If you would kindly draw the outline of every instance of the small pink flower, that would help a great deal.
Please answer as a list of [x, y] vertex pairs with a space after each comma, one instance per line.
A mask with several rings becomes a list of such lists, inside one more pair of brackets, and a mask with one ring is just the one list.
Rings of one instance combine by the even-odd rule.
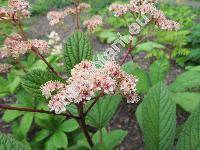
[[89, 4], [85, 3], [81, 3], [77, 6], [77, 10], [80, 12], [86, 9], [89, 9], [91, 6]]
[[114, 3], [115, 4], [111, 4], [109, 8], [109, 11], [112, 11], [116, 17], [122, 16], [128, 12], [128, 6], [126, 5]]
[[94, 16], [90, 19], [89, 20], [85, 20], [83, 23], [83, 25], [87, 27], [88, 30], [92, 31], [100, 25], [102, 25], [102, 17], [97, 15]]
[[42, 84], [41, 89], [43, 96], [44, 96], [48, 99], [49, 98], [53, 95], [53, 92], [57, 92], [61, 90], [65, 87], [65, 84], [62, 83], [58, 81], [50, 81], [46, 82], [43, 86]]
[[47, 19], [51, 22], [49, 24], [52, 26], [61, 22], [65, 19], [64, 18], [67, 14], [61, 11], [62, 12], [54, 11], [50, 11], [47, 15]]
[[37, 48], [40, 53], [43, 54], [48, 54], [49, 52], [49, 47], [47, 42], [43, 40], [33, 39], [35, 40], [31, 40], [31, 43], [33, 47]]

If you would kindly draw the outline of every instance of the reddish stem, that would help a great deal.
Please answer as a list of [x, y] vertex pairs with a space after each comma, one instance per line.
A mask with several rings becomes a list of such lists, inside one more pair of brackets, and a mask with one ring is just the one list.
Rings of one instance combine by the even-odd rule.
[[120, 62], [120, 65], [123, 65], [127, 58], [129, 54], [133, 49], [133, 43], [132, 45], [133, 39], [133, 35], [131, 35], [130, 39], [129, 46], [122, 59]]
[[0, 109], [11, 110], [15, 110], [29, 112], [43, 113], [47, 114], [58, 115], [66, 116], [68, 118], [80, 118], [75, 116], [74, 116], [70, 114], [65, 115], [67, 114], [56, 114], [53, 112], [42, 110], [35, 109], [22, 107], [15, 107], [2, 104], [0, 104]]

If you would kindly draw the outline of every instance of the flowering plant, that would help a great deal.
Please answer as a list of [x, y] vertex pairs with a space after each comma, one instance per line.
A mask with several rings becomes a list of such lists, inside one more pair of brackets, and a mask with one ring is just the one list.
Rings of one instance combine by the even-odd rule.
[[[112, 117], [116, 110], [118, 105], [123, 97], [129, 104], [137, 103], [140, 99], [137, 93], [137, 87], [140, 81], [137, 77], [126, 71], [127, 63], [125, 63], [130, 53], [134, 50], [133, 44], [133, 37], [138, 34], [143, 26], [150, 22], [156, 25], [161, 29], [166, 30], [175, 30], [179, 29], [179, 24], [173, 21], [167, 19], [163, 12], [159, 10], [155, 7], [157, 1], [131, 0], [129, 4], [112, 4], [108, 9], [113, 12], [116, 17], [123, 17], [124, 14], [129, 13], [133, 15], [142, 16], [145, 20], [145, 24], [137, 19], [137, 23], [134, 23], [129, 26], [130, 35], [128, 40], [119, 40], [114, 43], [111, 48], [105, 51], [104, 56], [108, 59], [93, 60], [93, 52], [87, 36], [83, 33], [80, 18], [80, 14], [85, 10], [89, 9], [90, 5], [85, 3], [81, 3], [77, 0], [72, 7], [69, 7], [61, 11], [51, 11], [46, 15], [50, 25], [62, 25], [66, 16], [71, 15], [75, 18], [76, 30], [68, 39], [63, 50], [63, 57], [65, 66], [65, 70], [60, 72], [49, 63], [45, 56], [50, 54], [51, 45], [60, 40], [54, 31], [49, 37], [49, 42], [38, 39], [29, 39], [23, 27], [22, 19], [30, 17], [29, 6], [29, 2], [22, 0], [9, 0], [8, 8], [0, 8], [0, 21], [7, 21], [17, 28], [17, 33], [9, 35], [2, 33], [1, 34], [6, 37], [1, 53], [2, 57], [11, 57], [14, 59], [19, 59], [28, 53], [32, 52], [47, 65], [48, 69], [40, 69], [28, 70], [21, 78], [21, 82], [24, 89], [38, 99], [37, 104], [42, 100], [47, 107], [35, 107], [37, 108], [11, 106], [0, 104], [1, 109], [17, 110], [34, 113], [42, 113], [56, 116], [51, 118], [47, 121], [54, 121], [54, 125], [51, 129], [56, 131], [45, 144], [45, 149], [54, 149], [67, 148], [67, 138], [65, 132], [69, 132], [80, 127], [87, 142], [85, 144], [88, 149], [101, 147], [104, 143], [105, 149], [113, 148], [116, 146], [116, 142], [109, 142], [109, 134], [105, 135], [103, 129]], [[141, 114], [145, 114], [145, 109], [152, 113], [153, 107], [152, 101], [155, 102], [155, 106], [162, 105], [158, 110], [156, 106], [156, 114], [159, 114], [160, 108], [164, 109], [163, 117], [166, 120], [170, 119], [174, 121], [175, 116], [175, 104], [169, 98], [169, 94], [162, 83], [158, 83], [150, 92], [145, 100], [140, 106], [137, 115], [140, 124], [144, 133], [146, 145], [151, 149], [158, 146], [160, 143], [153, 143], [147, 134], [152, 135], [152, 132], [146, 130], [148, 126], [145, 121], [150, 117], [146, 115], [141, 120]], [[171, 139], [163, 143], [164, 137], [161, 141], [161, 149], [167, 148], [172, 148], [172, 144], [174, 135], [174, 128], [175, 122], [170, 122], [166, 126], [161, 132], [166, 134]], [[83, 21], [83, 25], [92, 33], [98, 26], [103, 24], [102, 16], [96, 15], [90, 19]], [[129, 47], [117, 64], [115, 57], [119, 49], [116, 45], [118, 43]], [[96, 136], [92, 137], [88, 125], [92, 126], [99, 129], [99, 141], [94, 140]], [[40, 141], [48, 137], [52, 134], [47, 130], [42, 130], [35, 141]], [[1, 73], [7, 72], [11, 66], [7, 64], [1, 64], [0, 69]], [[35, 119], [37, 123], [44, 127], [46, 125], [42, 115]], [[118, 145], [126, 134], [126, 133], [121, 131], [118, 139], [116, 139]], [[33, 120], [34, 114], [28, 114], [26, 118]], [[164, 114], [168, 108], [173, 114], [168, 113]], [[157, 91], [161, 96], [153, 96]], [[153, 118], [153, 123], [155, 123], [157, 118]], [[73, 125], [70, 129], [68, 125], [71, 123]], [[160, 135], [156, 135], [152, 138], [160, 137]], [[159, 103], [159, 101], [163, 101], [166, 103]], [[144, 16], [147, 15], [151, 20]], [[52, 140], [55, 145], [52, 146]], [[150, 101], [146, 100], [150, 97]], [[164, 124], [164, 121], [160, 123]]]

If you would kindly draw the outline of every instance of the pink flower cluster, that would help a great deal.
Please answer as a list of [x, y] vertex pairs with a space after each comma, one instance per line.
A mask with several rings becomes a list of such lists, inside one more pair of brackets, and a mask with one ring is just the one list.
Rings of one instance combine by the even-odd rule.
[[93, 16], [91, 19], [88, 20], [85, 20], [83, 23], [83, 25], [87, 27], [88, 30], [93, 31], [97, 26], [102, 25], [102, 17], [98, 15]]
[[0, 11], [0, 20], [13, 20], [15, 21], [20, 19], [25, 18], [30, 16], [29, 8], [30, 8], [29, 2], [24, 0], [9, 0], [8, 4], [8, 8], [2, 8], [1, 6]]
[[43, 54], [47, 54], [49, 52], [48, 49], [48, 43], [46, 41], [40, 40], [34, 39], [36, 40], [25, 41], [22, 37], [21, 35], [15, 33], [6, 38], [4, 42], [4, 46], [5, 46], [3, 51], [1, 52], [1, 56], [3, 57], [7, 57], [12, 56], [10, 57], [18, 58], [19, 56], [24, 54], [33, 47], [37, 48], [40, 53]]
[[52, 26], [64, 21], [64, 18], [69, 15], [73, 15], [81, 12], [85, 10], [86, 9], [90, 8], [90, 5], [86, 3], [81, 3], [76, 7], [71, 7], [64, 9], [66, 10], [60, 11], [51, 11], [47, 14], [47, 18], [50, 22], [50, 26], [51, 24]]
[[120, 93], [128, 98], [126, 102], [133, 103], [138, 102], [138, 97], [136, 93], [136, 87], [137, 79], [133, 76], [127, 74], [121, 70], [120, 66], [113, 62], [109, 62], [104, 66], [100, 68], [96, 68], [93, 62], [89, 61], [82, 61], [81, 63], [76, 65], [71, 71], [72, 76], [68, 79], [67, 83], [61, 83], [57, 81], [50, 81], [41, 86], [41, 90], [44, 96], [48, 99], [50, 98], [49, 105], [50, 110], [54, 110], [57, 113], [61, 113], [66, 110], [64, 106], [74, 103], [83, 103], [94, 98], [97, 93], [103, 93], [111, 95], [116, 93]]
[[12, 67], [12, 65], [4, 63], [0, 63], [0, 74], [7, 73]]
[[160, 28], [166, 30], [178, 30], [180, 27], [179, 23], [176, 22], [171, 20], [168, 20], [165, 15], [161, 10], [157, 10], [157, 9], [155, 6], [155, 5], [157, 2], [157, 0], [131, 0], [129, 5], [123, 4], [112, 4], [109, 8], [110, 11], [114, 12], [114, 15], [117, 16], [121, 16], [129, 12], [132, 13], [140, 13], [138, 14], [143, 15], [147, 14], [151, 16], [155, 21], [156, 25]]

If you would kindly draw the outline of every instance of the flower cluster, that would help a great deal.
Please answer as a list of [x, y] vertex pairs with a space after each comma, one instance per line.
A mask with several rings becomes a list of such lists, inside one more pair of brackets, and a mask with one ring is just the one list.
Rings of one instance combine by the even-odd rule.
[[66, 10], [60, 11], [50, 11], [47, 15], [47, 19], [50, 21], [49, 24], [52, 25], [52, 26], [57, 24], [63, 22], [65, 17], [69, 15], [73, 15], [79, 13], [80, 13], [85, 10], [91, 7], [90, 6], [90, 5], [86, 3], [81, 3], [76, 7], [71, 7], [64, 9]]
[[7, 57], [12, 56], [10, 57], [18, 58], [19, 56], [24, 54], [33, 47], [37, 48], [40, 53], [43, 54], [47, 54], [48, 52], [48, 43], [42, 40], [38, 40], [36, 39], [28, 41], [24, 40], [21, 35], [15, 33], [6, 38], [4, 42], [4, 47], [2, 52], [1, 50], [1, 57]]
[[141, 15], [145, 15], [146, 14], [151, 16], [157, 26], [162, 29], [167, 30], [177, 30], [181, 27], [180, 26], [177, 22], [167, 19], [165, 15], [162, 11], [157, 9], [155, 6], [155, 5], [157, 2], [157, 0], [131, 0], [129, 5], [123, 4], [112, 4], [109, 8], [109, 10], [113, 12], [115, 16], [121, 16], [129, 12], [132, 13], [137, 13]]
[[111, 4], [109, 8], [109, 11], [112, 11], [116, 17], [122, 16], [123, 15], [127, 13], [128, 11], [128, 6], [126, 5], [114, 3], [115, 4]]
[[8, 4], [8, 8], [0, 8], [0, 20], [13, 20], [15, 21], [20, 19], [25, 18], [30, 16], [29, 8], [30, 8], [29, 2], [24, 0], [9, 0]]
[[0, 74], [7, 73], [12, 67], [12, 65], [4, 63], [0, 63]]
[[57, 33], [54, 31], [52, 31], [48, 37], [49, 39], [48, 43], [50, 47], [51, 45], [52, 52], [51, 50], [51, 54], [61, 54], [62, 47], [63, 47], [62, 43], [60, 43], [61, 40], [58, 34], [59, 33]]
[[127, 102], [134, 103], [138, 101], [138, 97], [136, 93], [136, 87], [137, 79], [133, 76], [129, 75], [122, 71], [119, 65], [112, 61], [106, 63], [106, 65], [100, 68], [96, 68], [93, 62], [89, 61], [82, 61], [81, 63], [76, 65], [71, 71], [71, 76], [66, 83], [61, 83], [57, 81], [50, 81], [41, 86], [41, 90], [44, 96], [48, 99], [50, 98], [49, 105], [50, 110], [54, 110], [56, 113], [60, 113], [66, 110], [64, 106], [74, 103], [83, 103], [94, 98], [97, 93], [102, 93], [111, 95], [117, 93], [119, 93], [127, 97]]
[[102, 25], [102, 17], [98, 15], [93, 16], [91, 19], [88, 20], [85, 20], [83, 23], [83, 25], [87, 27], [88, 30], [93, 31], [97, 26]]

